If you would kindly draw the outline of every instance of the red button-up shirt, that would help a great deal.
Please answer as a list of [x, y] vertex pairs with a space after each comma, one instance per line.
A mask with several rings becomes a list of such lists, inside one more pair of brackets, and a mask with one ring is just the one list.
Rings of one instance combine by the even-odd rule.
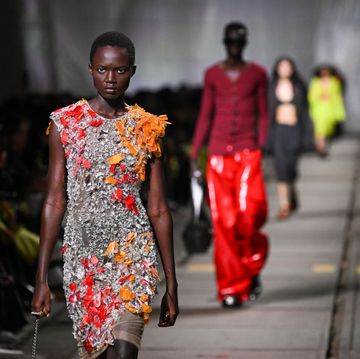
[[201, 147], [207, 140], [208, 148], [208, 154], [221, 155], [231, 154], [244, 149], [254, 150], [263, 146], [266, 142], [268, 123], [267, 92], [267, 78], [266, 71], [260, 66], [254, 63], [249, 63], [240, 73], [237, 79], [233, 81], [219, 64], [214, 65], [206, 70], [200, 111], [193, 140], [192, 159], [196, 158]]

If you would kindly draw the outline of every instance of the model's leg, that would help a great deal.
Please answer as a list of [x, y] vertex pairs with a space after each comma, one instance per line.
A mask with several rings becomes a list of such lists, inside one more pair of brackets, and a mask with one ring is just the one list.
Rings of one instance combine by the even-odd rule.
[[278, 219], [284, 219], [289, 217], [290, 213], [290, 187], [288, 183], [286, 182], [278, 182], [277, 185], [277, 189], [279, 204], [279, 210], [277, 216]]
[[127, 341], [123, 340], [115, 340], [114, 345], [114, 346], [109, 347], [106, 352], [106, 359], [137, 359], [138, 355], [138, 347], [133, 344]]
[[297, 210], [299, 206], [299, 203], [297, 191], [295, 183], [294, 182], [290, 184], [290, 210], [293, 211]]
[[234, 180], [234, 174], [229, 166], [229, 159], [222, 156], [210, 156], [207, 168], [207, 180], [211, 212], [214, 230], [214, 255], [218, 293], [218, 300], [223, 301], [226, 296], [235, 296], [239, 301], [243, 300], [242, 295], [250, 284], [247, 276], [245, 281], [243, 281], [243, 274], [246, 269], [240, 255], [241, 251], [241, 243], [237, 240], [235, 230], [236, 232], [237, 211], [236, 206]]
[[289, 157], [289, 147], [287, 143], [286, 132], [282, 130], [281, 135], [277, 136], [277, 140], [274, 146], [274, 154], [275, 166], [277, 181], [277, 190], [279, 205], [279, 210], [277, 214], [277, 219], [283, 219], [287, 218], [290, 214], [289, 189], [288, 180], [290, 176], [289, 172], [291, 169], [291, 160]]
[[322, 115], [321, 117], [317, 117], [313, 119], [314, 129], [314, 139], [316, 152], [321, 156], [324, 157], [328, 154], [327, 142], [327, 138], [329, 133], [329, 121], [325, 118]]
[[295, 211], [299, 206], [298, 198], [295, 183], [297, 179], [298, 173], [298, 169], [297, 171], [298, 166], [299, 156], [299, 149], [297, 148], [293, 148], [289, 145], [288, 154], [288, 160], [287, 179], [288, 187], [289, 195], [288, 193], [289, 203], [289, 207], [290, 211]]
[[104, 351], [104, 352], [97, 357], [97, 359], [106, 359], [107, 357], [107, 350]]
[[319, 154], [320, 156], [324, 157], [328, 155], [327, 141], [325, 137], [321, 136], [316, 136], [315, 139], [315, 144], [316, 150]]
[[242, 246], [242, 261], [246, 266], [246, 270], [243, 275], [248, 277], [249, 285], [245, 294], [249, 297], [254, 289], [259, 286], [259, 277], [260, 271], [264, 265], [266, 260], [268, 249], [268, 243], [266, 235], [260, 232], [261, 226], [266, 222], [267, 216], [267, 198], [262, 174], [261, 151], [245, 152], [241, 152], [241, 165], [237, 175], [237, 188], [239, 212], [239, 217], [237, 229], [238, 240]]
[[133, 314], [129, 312], [124, 312], [121, 316], [120, 320], [113, 330], [113, 334], [115, 339], [113, 346], [109, 346], [106, 352], [106, 359], [136, 359], [138, 355], [138, 351], [141, 343], [141, 340], [144, 328], [144, 320], [139, 316]]

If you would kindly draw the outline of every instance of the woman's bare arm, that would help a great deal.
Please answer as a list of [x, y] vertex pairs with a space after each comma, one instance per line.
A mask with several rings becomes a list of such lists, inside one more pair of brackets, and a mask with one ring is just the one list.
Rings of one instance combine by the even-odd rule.
[[163, 298], [159, 324], [159, 326], [169, 326], [174, 325], [178, 312], [177, 285], [175, 267], [173, 241], [173, 226], [171, 214], [166, 199], [162, 160], [156, 157], [151, 164], [149, 180], [148, 209], [147, 209], [149, 217], [154, 229], [158, 244], [161, 259], [165, 275], [166, 283], [166, 292]]
[[56, 126], [52, 123], [49, 136], [49, 159], [47, 192], [45, 198], [42, 210], [40, 238], [40, 244], [38, 262], [38, 267], [36, 277], [36, 286], [32, 304], [34, 312], [43, 311], [45, 315], [50, 313], [50, 293], [47, 282], [48, 269], [54, 246], [57, 240], [66, 206], [65, 193], [65, 179], [66, 175], [64, 151], [61, 142], [60, 136]]

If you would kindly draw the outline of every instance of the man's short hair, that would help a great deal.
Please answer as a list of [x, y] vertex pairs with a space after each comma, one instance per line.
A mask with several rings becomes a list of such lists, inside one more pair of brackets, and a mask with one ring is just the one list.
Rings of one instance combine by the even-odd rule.
[[231, 22], [227, 24], [226, 24], [224, 28], [224, 38], [230, 31], [233, 32], [237, 32], [240, 39], [241, 38], [247, 38], [248, 34], [248, 28], [243, 23], [237, 22]]

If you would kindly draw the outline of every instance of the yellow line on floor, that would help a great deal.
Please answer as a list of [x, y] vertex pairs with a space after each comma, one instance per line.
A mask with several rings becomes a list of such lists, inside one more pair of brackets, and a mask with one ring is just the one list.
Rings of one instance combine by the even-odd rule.
[[188, 265], [187, 270], [189, 272], [214, 272], [214, 264], [210, 263], [196, 263]]
[[312, 272], [315, 273], [334, 273], [336, 270], [336, 266], [331, 264], [314, 264], [312, 267]]

